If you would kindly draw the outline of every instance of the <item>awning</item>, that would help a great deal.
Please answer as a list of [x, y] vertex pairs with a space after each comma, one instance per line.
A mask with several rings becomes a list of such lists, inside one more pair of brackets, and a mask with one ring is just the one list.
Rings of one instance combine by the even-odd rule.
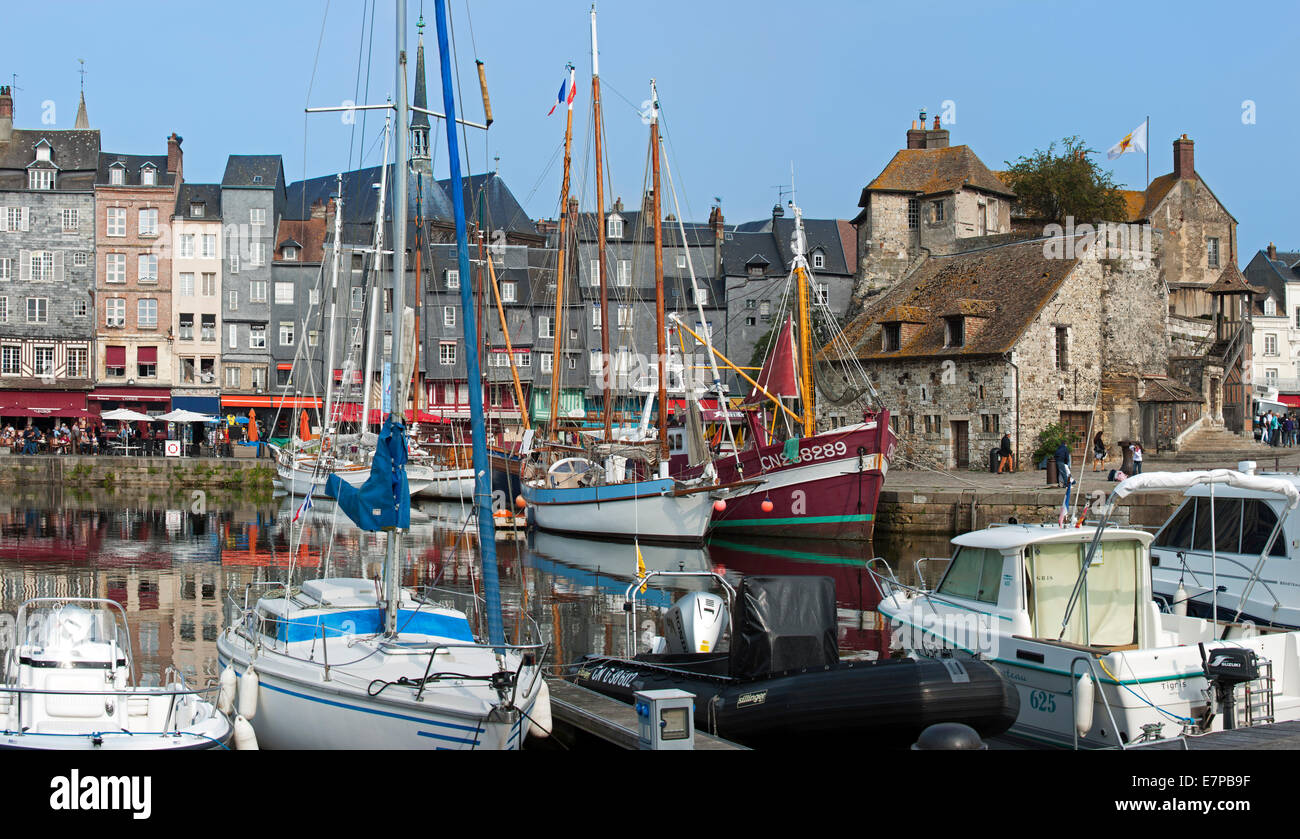
[[0, 390], [0, 405], [20, 407], [36, 411], [42, 414], [51, 416], [80, 415], [86, 410], [86, 393], [82, 391], [72, 392], [67, 391], [23, 390]]
[[137, 359], [139, 364], [156, 364], [158, 351], [157, 346], [142, 346], [137, 348]]
[[[669, 399], [669, 415], [686, 411], [686, 400], [682, 399]], [[717, 410], [717, 398], [705, 398], [700, 400], [700, 405], [702, 410]]]
[[[334, 407], [332, 419], [333, 422], [359, 422], [362, 415], [363, 405], [356, 403], [344, 403]], [[407, 422], [434, 423], [439, 423], [444, 421], [440, 415], [424, 411], [415, 413], [408, 409], [405, 413]], [[382, 413], [380, 409], [371, 408], [369, 418], [369, 424], [377, 425], [382, 423]]]
[[123, 367], [126, 363], [126, 346], [106, 346], [106, 366], [113, 367]]
[[285, 370], [290, 371], [294, 368], [292, 363], [278, 363], [275, 369], [283, 371]]
[[1282, 394], [1278, 396], [1278, 400], [1283, 404], [1290, 407], [1300, 407], [1300, 394], [1293, 395], [1289, 394]]
[[224, 395], [220, 399], [222, 408], [266, 408], [270, 409], [293, 408], [304, 408], [319, 409], [322, 405], [322, 400], [318, 398], [305, 397], [273, 396], [266, 395], [260, 396]]
[[170, 389], [158, 388], [146, 388], [130, 387], [118, 388], [110, 386], [100, 386], [90, 393], [88, 398], [92, 400], [107, 401], [136, 402], [158, 402], [169, 403], [171, 399]]

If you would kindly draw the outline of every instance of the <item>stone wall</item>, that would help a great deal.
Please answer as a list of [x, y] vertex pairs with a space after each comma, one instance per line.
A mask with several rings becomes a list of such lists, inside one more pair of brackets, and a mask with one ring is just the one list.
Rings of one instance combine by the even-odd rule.
[[[1197, 177], [1185, 177], [1177, 181], [1157, 207], [1150, 221], [1161, 238], [1161, 263], [1162, 277], [1171, 289], [1170, 298], [1176, 314], [1194, 317], [1212, 313], [1210, 296], [1204, 293], [1226, 267], [1236, 261], [1236, 224], [1206, 185]], [[1218, 265], [1210, 266], [1206, 244], [1209, 238], [1217, 238], [1219, 242]]]
[[0, 487], [20, 487], [32, 484], [53, 484], [87, 487], [144, 486], [255, 491], [270, 492], [274, 475], [274, 465], [271, 459], [78, 456], [26, 456], [3, 453], [0, 457]]

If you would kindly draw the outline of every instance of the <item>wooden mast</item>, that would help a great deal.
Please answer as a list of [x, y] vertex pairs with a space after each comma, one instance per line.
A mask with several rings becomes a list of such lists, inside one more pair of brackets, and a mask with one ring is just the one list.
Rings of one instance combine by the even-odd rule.
[[811, 437], [816, 433], [815, 424], [815, 408], [813, 391], [810, 312], [808, 296], [808, 276], [806, 268], [804, 237], [802, 225], [801, 212], [798, 207], [794, 207], [796, 230], [794, 265], [800, 315], [800, 340], [799, 344], [800, 364], [800, 387], [802, 406], [802, 423], [804, 437]]
[[653, 78], [651, 84], [651, 108], [650, 117], [652, 172], [652, 184], [651, 207], [653, 216], [654, 244], [654, 272], [656, 295], [656, 343], [658, 378], [658, 402], [657, 420], [659, 448], [661, 463], [666, 464], [668, 460], [667, 421], [668, 407], [666, 397], [667, 354], [665, 328], [665, 298], [663, 276], [662, 215], [660, 209], [660, 171], [657, 91]]
[[606, 246], [606, 231], [603, 199], [602, 138], [603, 129], [600, 94], [596, 17], [594, 5], [591, 12], [592, 62], [592, 89], [594, 113], [594, 135], [598, 243], [598, 266], [600, 294], [602, 366], [606, 372], [602, 377], [604, 435], [607, 442], [612, 441], [612, 405], [609, 379], [612, 368], [610, 360]]
[[495, 273], [493, 262], [489, 258], [487, 262], [490, 282], [502, 331], [504, 336], [513, 384], [524, 430], [528, 430], [530, 426], [528, 416], [527, 407], [524, 402], [523, 392], [513, 354], [513, 348]]
[[[573, 113], [571, 96], [567, 104], [563, 175], [559, 224], [559, 250], [557, 263], [555, 319], [553, 323], [553, 343], [551, 385], [548, 429], [549, 435], [553, 440], [556, 435], [558, 417], [561, 361], [559, 357], [563, 332], [563, 304], [566, 269], [567, 221], [569, 202], [572, 129]], [[576, 78], [575, 68], [570, 64], [569, 88], [571, 92]]]

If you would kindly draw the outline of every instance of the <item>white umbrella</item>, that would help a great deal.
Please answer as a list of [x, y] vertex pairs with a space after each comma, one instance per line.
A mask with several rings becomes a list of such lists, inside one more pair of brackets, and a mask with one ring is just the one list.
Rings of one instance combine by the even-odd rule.
[[139, 421], [152, 422], [155, 418], [148, 415], [126, 409], [118, 409], [101, 414], [101, 419], [113, 421]]
[[157, 420], [171, 422], [218, 422], [217, 418], [215, 417], [182, 409], [177, 409], [156, 418]]

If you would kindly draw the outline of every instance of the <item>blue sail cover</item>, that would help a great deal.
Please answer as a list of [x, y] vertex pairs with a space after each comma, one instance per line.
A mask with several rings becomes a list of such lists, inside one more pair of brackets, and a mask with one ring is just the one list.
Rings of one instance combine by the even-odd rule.
[[360, 488], [354, 488], [335, 474], [328, 476], [325, 491], [335, 498], [338, 505], [357, 526], [368, 531], [386, 530], [395, 528], [408, 529], [410, 524], [410, 496], [405, 468], [407, 450], [404, 425], [394, 422], [390, 414], [379, 434], [369, 478]]

